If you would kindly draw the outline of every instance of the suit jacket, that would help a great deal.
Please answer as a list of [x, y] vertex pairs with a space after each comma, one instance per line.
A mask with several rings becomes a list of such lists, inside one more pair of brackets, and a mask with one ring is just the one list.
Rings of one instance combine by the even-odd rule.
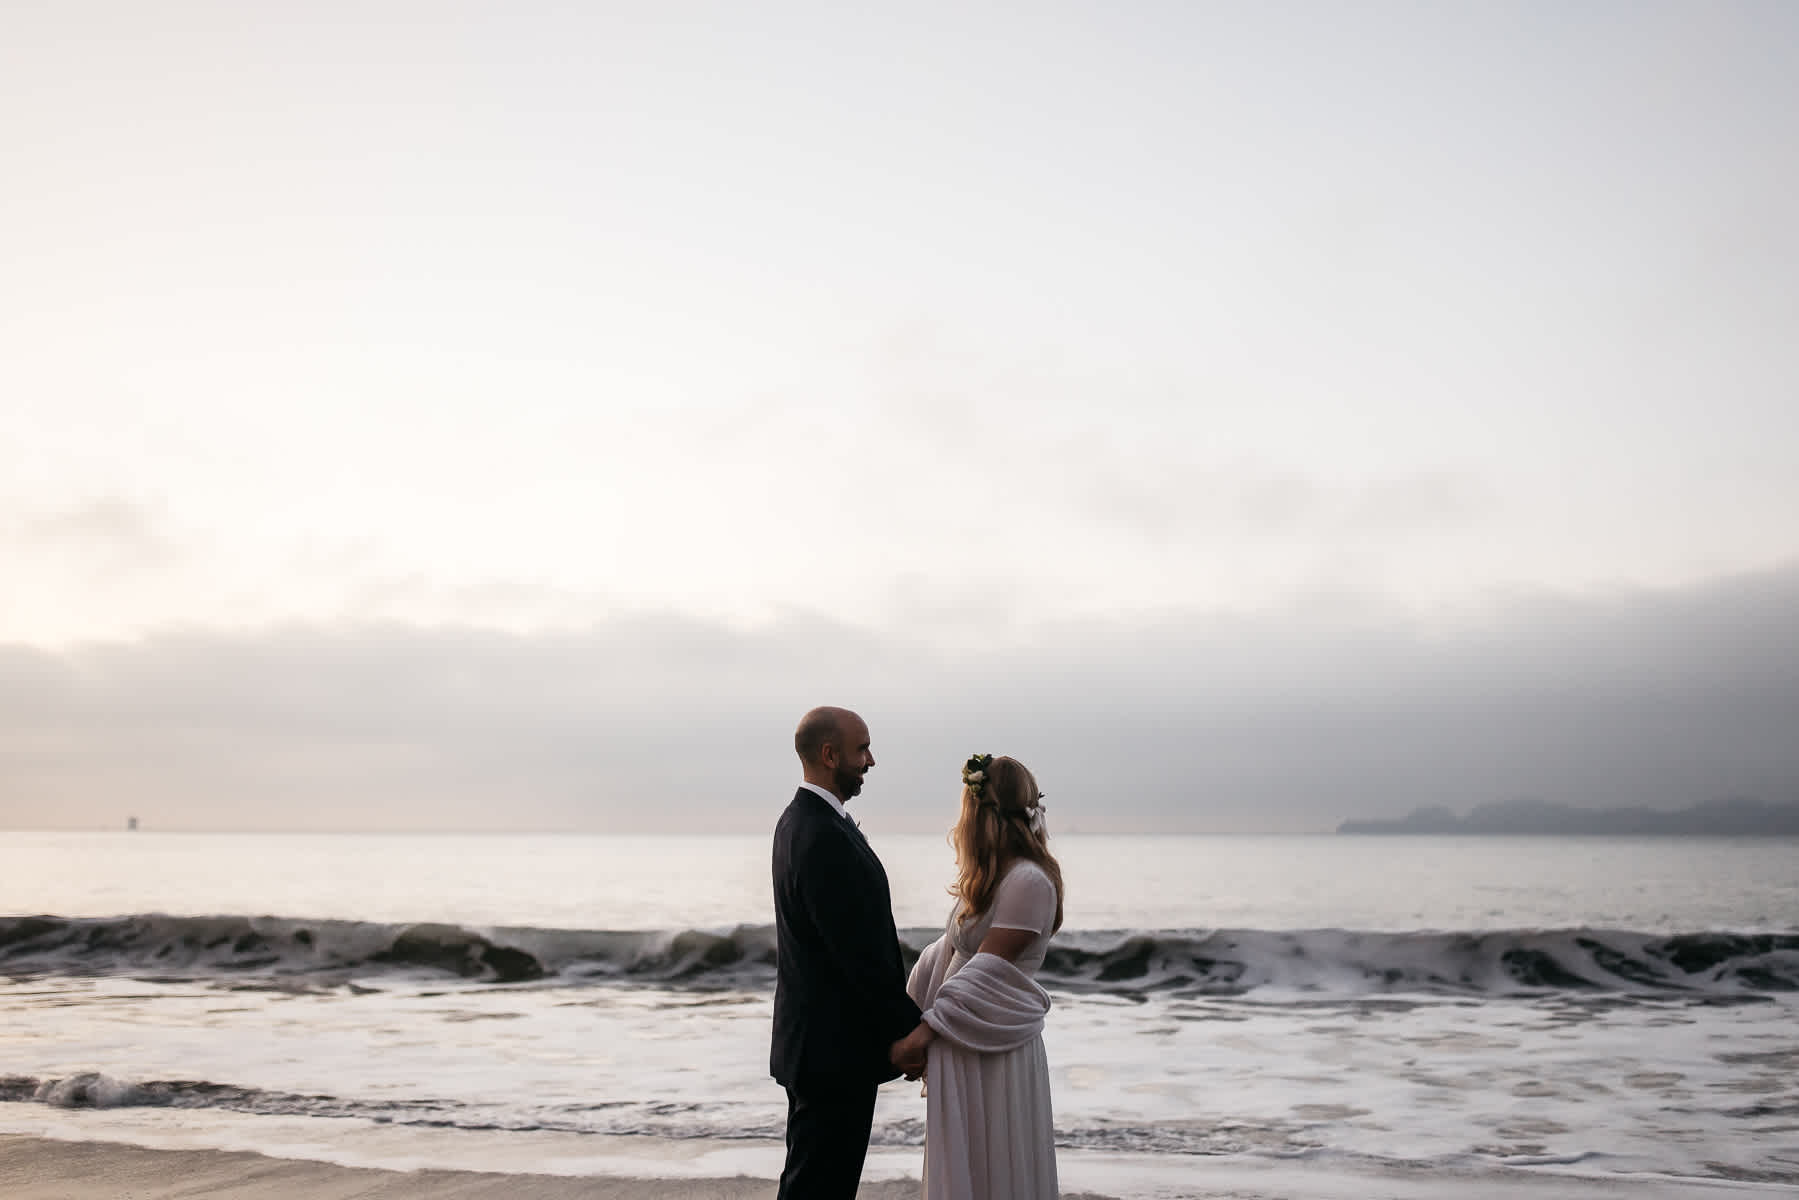
[[777, 940], [777, 970], [770, 1071], [782, 1085], [879, 1084], [900, 1074], [888, 1061], [889, 1046], [915, 1029], [921, 1013], [906, 993], [907, 975], [892, 914], [889, 884], [882, 864], [859, 832], [821, 797], [802, 787], [778, 821], [773, 840], [772, 866]]

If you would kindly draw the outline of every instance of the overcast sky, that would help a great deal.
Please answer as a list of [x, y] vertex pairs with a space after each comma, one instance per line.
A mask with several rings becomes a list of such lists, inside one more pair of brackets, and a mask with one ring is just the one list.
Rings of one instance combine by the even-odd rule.
[[1510, 797], [1671, 806], [1728, 795], [1799, 795], [1799, 7], [1783, 3], [720, 5], [71, 3], [8, 6], [0, 30], [0, 826], [89, 826], [477, 828], [765, 828], [789, 792], [791, 725], [812, 702], [861, 707], [881, 762], [860, 805], [890, 828], [941, 829], [966, 752], [1015, 752], [1038, 767], [1063, 828], [1291, 829]]

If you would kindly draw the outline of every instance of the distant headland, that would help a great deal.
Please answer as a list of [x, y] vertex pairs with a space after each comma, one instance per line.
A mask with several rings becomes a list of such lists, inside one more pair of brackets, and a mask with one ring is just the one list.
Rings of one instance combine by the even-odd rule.
[[1799, 836], [1799, 803], [1772, 804], [1752, 799], [1723, 799], [1672, 811], [1643, 808], [1585, 809], [1546, 801], [1524, 800], [1478, 805], [1465, 818], [1444, 807], [1421, 808], [1400, 819], [1349, 819], [1339, 825], [1336, 833], [1354, 835], [1548, 835]]

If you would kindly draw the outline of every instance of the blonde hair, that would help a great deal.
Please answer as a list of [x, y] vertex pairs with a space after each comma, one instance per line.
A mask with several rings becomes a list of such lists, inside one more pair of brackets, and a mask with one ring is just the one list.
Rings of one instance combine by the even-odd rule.
[[1031, 772], [1014, 758], [997, 756], [985, 765], [984, 781], [963, 787], [960, 816], [948, 836], [957, 858], [958, 878], [949, 891], [961, 901], [958, 920], [965, 923], [988, 910], [1007, 866], [1021, 858], [1042, 867], [1055, 886], [1057, 905], [1052, 933], [1063, 924], [1063, 879], [1059, 863], [1047, 846], [1047, 829], [1041, 820], [1033, 822], [1027, 811], [1040, 805], [1041, 793]]

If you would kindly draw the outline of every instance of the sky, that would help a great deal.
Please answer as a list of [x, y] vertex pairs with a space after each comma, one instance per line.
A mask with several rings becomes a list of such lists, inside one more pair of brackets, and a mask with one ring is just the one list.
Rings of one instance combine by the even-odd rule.
[[878, 765], [860, 804], [878, 828], [940, 830], [953, 816], [958, 763], [976, 749], [1030, 762], [1064, 830], [1323, 831], [1342, 819], [1515, 798], [1674, 807], [1730, 795], [1799, 801], [1799, 144], [1799, 9], [1783, 3], [730, 5], [74, 3], [9, 5], [0, 27], [0, 599], [0, 827], [376, 829], [764, 830], [792, 792], [791, 727], [812, 703], [849, 704], [870, 719]]

